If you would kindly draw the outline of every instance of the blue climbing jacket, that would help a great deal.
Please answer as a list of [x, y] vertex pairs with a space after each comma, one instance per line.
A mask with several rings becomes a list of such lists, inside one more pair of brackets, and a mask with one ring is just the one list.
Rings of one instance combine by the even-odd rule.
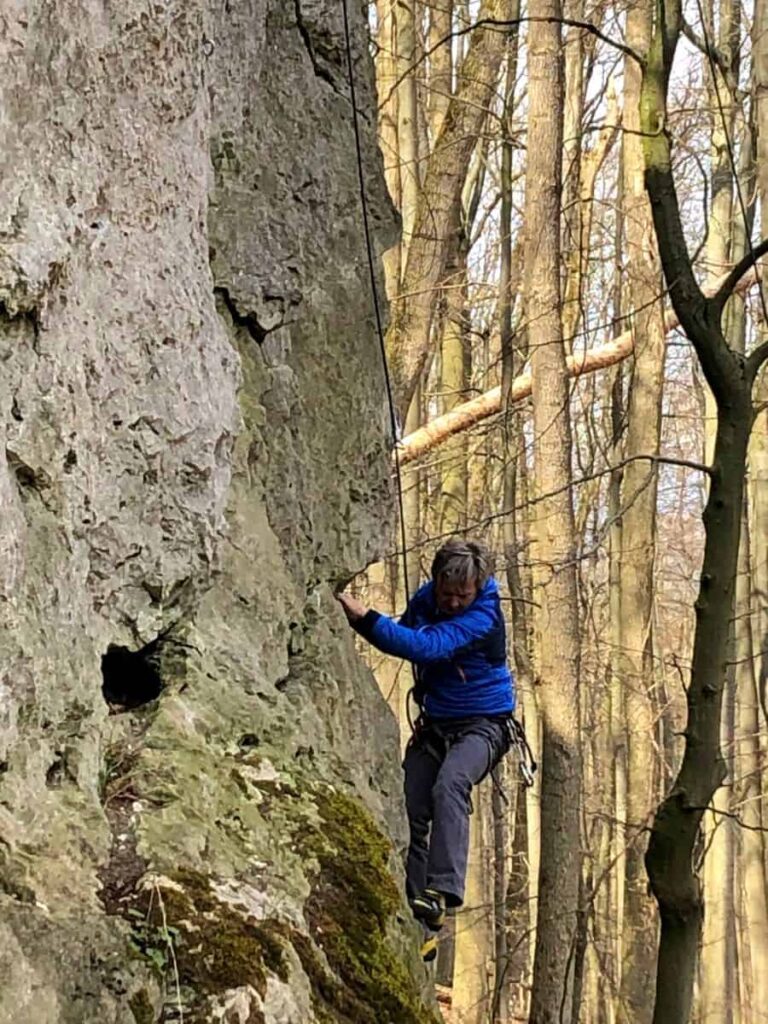
[[411, 599], [399, 622], [372, 610], [354, 624], [357, 631], [382, 652], [414, 662], [418, 689], [423, 697], [423, 707], [428, 717], [437, 719], [510, 714], [515, 708], [514, 678], [507, 665], [505, 627], [496, 580], [490, 577], [468, 609], [454, 615], [443, 614], [437, 609], [433, 581], [424, 584]]

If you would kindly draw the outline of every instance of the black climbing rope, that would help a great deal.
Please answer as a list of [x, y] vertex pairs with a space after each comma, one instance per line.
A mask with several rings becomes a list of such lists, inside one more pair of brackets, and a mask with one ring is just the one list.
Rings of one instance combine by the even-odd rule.
[[376, 277], [376, 272], [369, 220], [361, 137], [354, 76], [348, 6], [347, 0], [341, 0], [343, 16], [350, 97], [353, 121], [361, 206], [372, 296], [377, 330], [384, 372], [394, 451], [402, 549], [402, 569], [406, 604], [410, 597], [407, 564], [407, 545], [402, 478], [399, 454], [399, 433], [391, 377], [389, 369]]

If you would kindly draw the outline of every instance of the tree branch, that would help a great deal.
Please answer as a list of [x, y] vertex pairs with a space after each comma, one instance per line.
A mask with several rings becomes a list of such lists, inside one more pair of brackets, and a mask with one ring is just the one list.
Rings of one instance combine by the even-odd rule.
[[749, 356], [746, 361], [746, 370], [748, 374], [750, 382], [753, 382], [762, 366], [768, 359], [768, 340], [758, 346]]
[[737, 263], [727, 275], [715, 294], [708, 300], [715, 314], [719, 317], [726, 302], [731, 295], [736, 285], [749, 268], [755, 264], [757, 260], [768, 253], [768, 236], [755, 247], [751, 247], [741, 260]]
[[700, 52], [716, 63], [724, 77], [728, 76], [731, 70], [729, 63], [724, 53], [716, 46], [712, 44], [706, 39], [698, 35], [692, 26], [683, 18], [682, 25], [682, 33]]
[[641, 126], [644, 132], [645, 183], [651, 205], [654, 227], [664, 274], [672, 303], [684, 330], [695, 349], [708, 384], [718, 403], [727, 400], [736, 368], [734, 355], [724, 338], [716, 308], [706, 298], [695, 276], [683, 229], [672, 167], [671, 141], [666, 121], [668, 82], [682, 21], [681, 0], [658, 0], [655, 26], [644, 70], [641, 93]]

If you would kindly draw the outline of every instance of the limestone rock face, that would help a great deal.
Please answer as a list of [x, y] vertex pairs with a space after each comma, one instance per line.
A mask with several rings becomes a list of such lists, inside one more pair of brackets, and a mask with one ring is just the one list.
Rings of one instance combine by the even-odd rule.
[[[156, 1021], [306, 1024], [333, 1021], [409, 1024], [433, 1019], [421, 1000], [398, 884], [403, 835], [396, 725], [358, 658], [332, 592], [385, 546], [392, 506], [384, 393], [363, 241], [340, 0], [0, 0], [0, 577], [0, 1024], [146, 1024]], [[372, 78], [362, 6], [349, 0], [368, 199], [378, 253], [397, 232], [375, 145]]]

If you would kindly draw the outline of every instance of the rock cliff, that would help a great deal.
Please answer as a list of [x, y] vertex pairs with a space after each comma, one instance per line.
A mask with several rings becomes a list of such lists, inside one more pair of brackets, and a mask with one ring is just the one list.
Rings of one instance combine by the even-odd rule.
[[[2, 154], [0, 191], [0, 1024], [148, 1024], [153, 1021], [308, 1024], [329, 1021], [410, 1024], [434, 1019], [422, 996], [399, 890], [403, 830], [395, 724], [358, 659], [332, 593], [384, 545], [392, 508], [383, 385], [364, 256], [340, 0], [0, 0]], [[390, 244], [396, 231], [375, 145], [372, 77], [362, 5], [349, 1], [369, 197], [377, 250]]]

